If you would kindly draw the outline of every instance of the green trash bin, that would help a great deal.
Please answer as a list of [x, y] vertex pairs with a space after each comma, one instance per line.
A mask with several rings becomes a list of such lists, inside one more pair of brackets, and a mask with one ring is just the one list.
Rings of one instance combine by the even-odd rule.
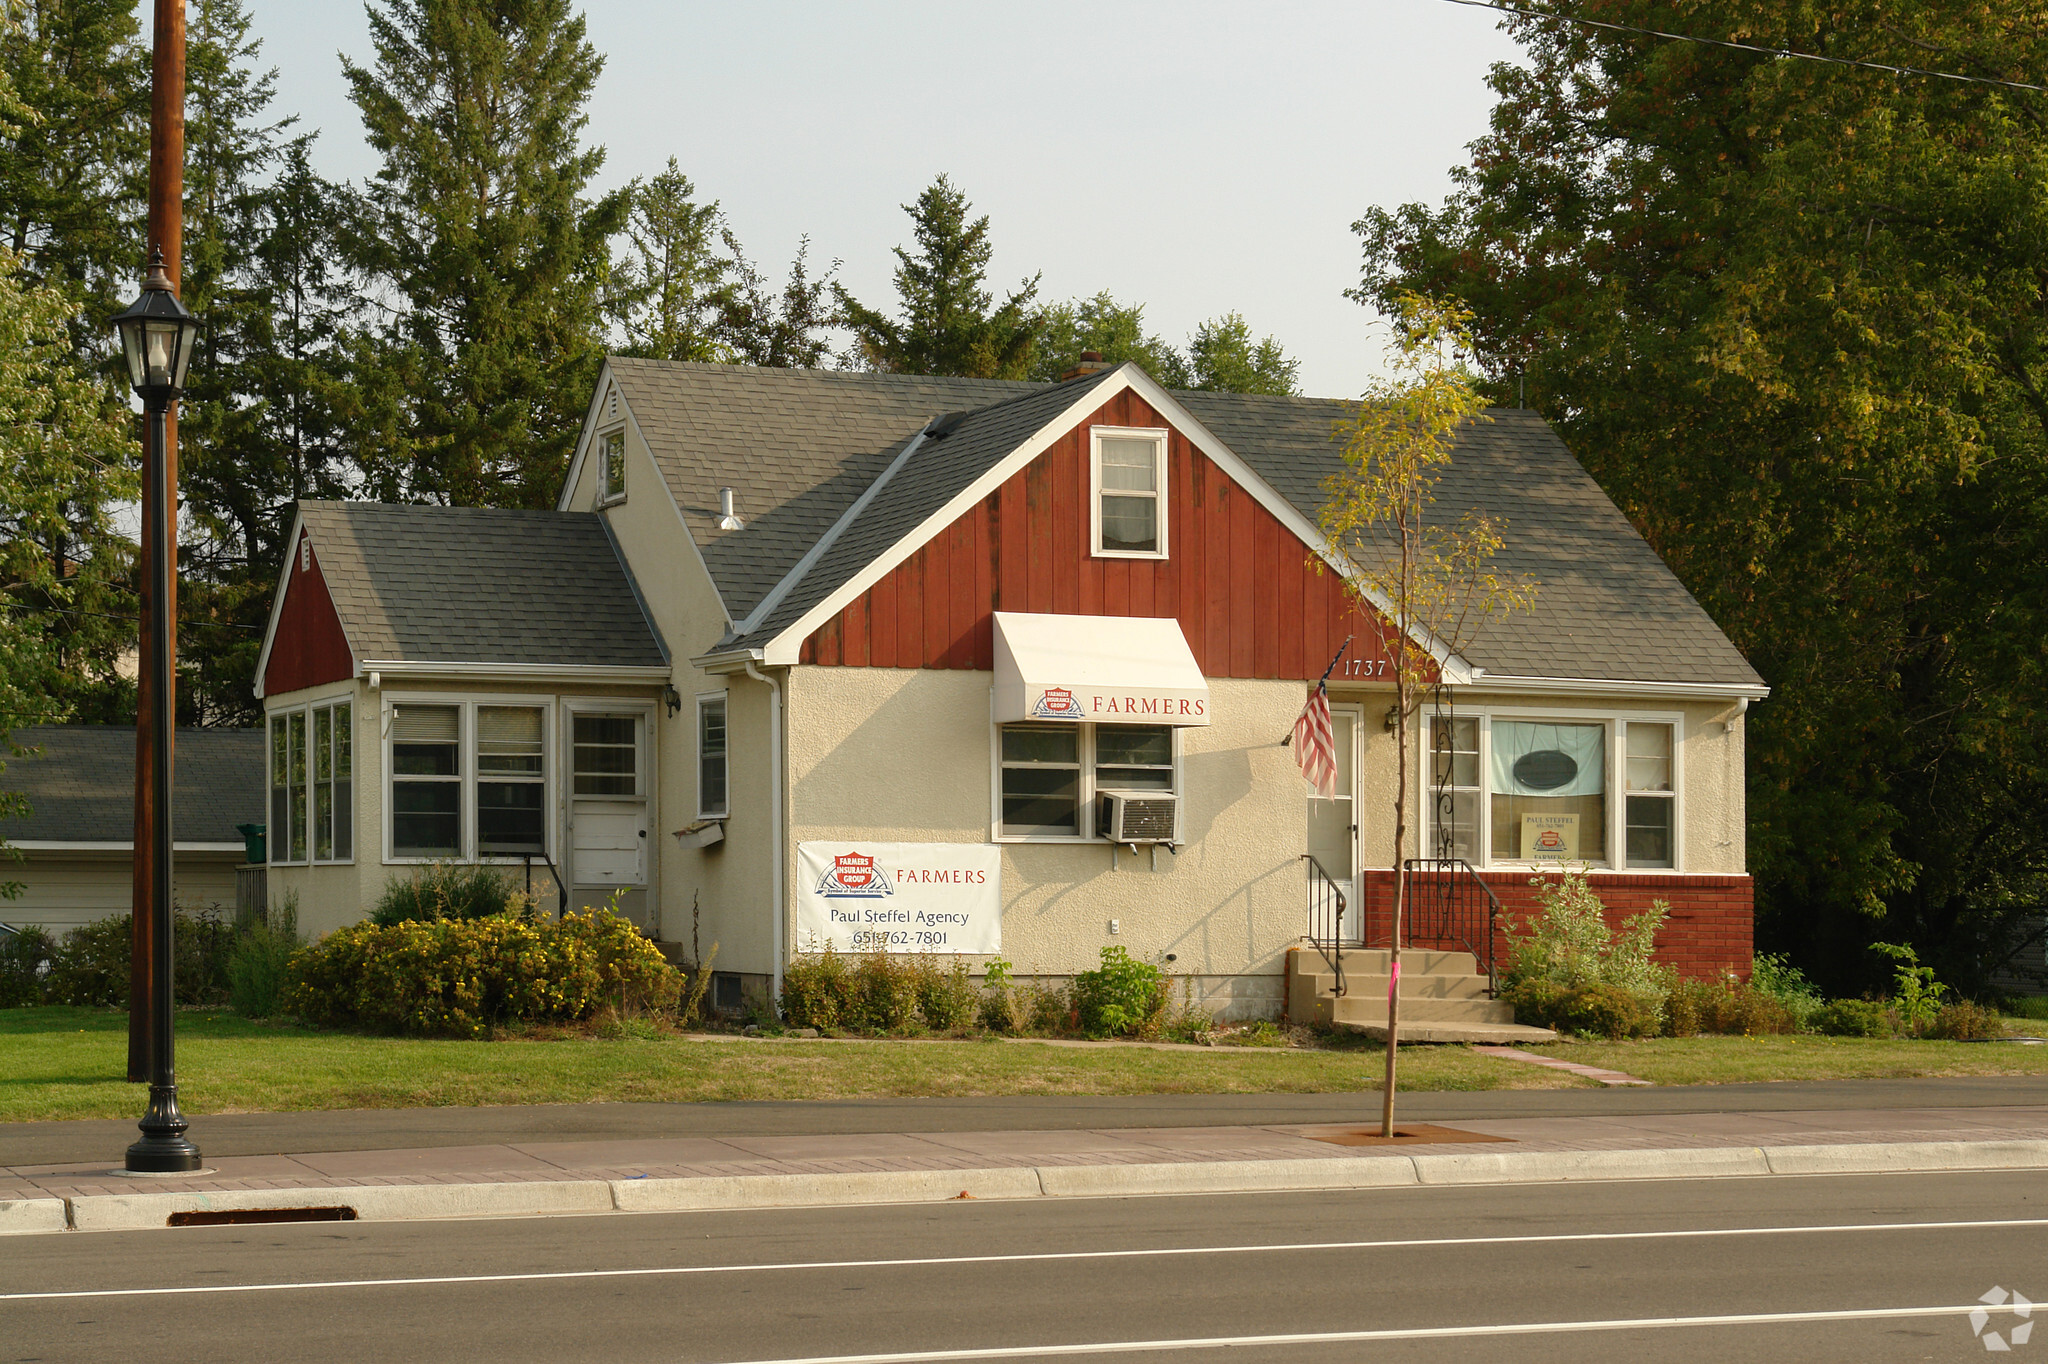
[[252, 865], [261, 865], [267, 862], [266, 824], [246, 823], [236, 825], [236, 830], [244, 837], [246, 862]]

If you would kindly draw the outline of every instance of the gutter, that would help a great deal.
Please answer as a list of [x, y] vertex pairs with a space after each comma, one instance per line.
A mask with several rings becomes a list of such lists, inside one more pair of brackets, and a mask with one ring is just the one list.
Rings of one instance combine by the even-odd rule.
[[783, 691], [781, 682], [761, 672], [751, 658], [745, 662], [745, 675], [770, 687], [770, 842], [772, 857], [771, 897], [772, 907], [772, 994], [770, 1006], [778, 1011], [784, 976], [786, 912], [786, 857], [783, 803]]
[[629, 684], [666, 682], [671, 678], [671, 666], [552, 664], [519, 664], [393, 660], [364, 660], [358, 666], [359, 677], [375, 673], [387, 678], [468, 678], [472, 677], [543, 681], [569, 680], [587, 683], [617, 682]]
[[1465, 686], [1474, 691], [1541, 692], [1569, 695], [1624, 695], [1753, 701], [1767, 699], [1771, 689], [1764, 684], [1655, 682], [1618, 679], [1561, 678], [1493, 674], [1476, 668]]

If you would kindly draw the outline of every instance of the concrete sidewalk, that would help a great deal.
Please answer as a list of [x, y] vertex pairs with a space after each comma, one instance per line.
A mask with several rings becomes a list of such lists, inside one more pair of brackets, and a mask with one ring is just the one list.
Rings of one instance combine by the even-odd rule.
[[972, 1198], [1029, 1198], [1601, 1179], [2048, 1168], [2048, 1103], [2003, 1106], [1733, 1111], [1479, 1118], [1420, 1132], [1417, 1140], [1393, 1146], [1359, 1143], [1373, 1128], [1362, 1122], [851, 1133], [812, 1135], [641, 1136], [216, 1157], [201, 1176], [134, 1180], [114, 1174], [109, 1161], [0, 1167], [0, 1232], [164, 1228], [175, 1214], [253, 1212], [291, 1221], [285, 1210], [327, 1206], [367, 1220], [851, 1204]]

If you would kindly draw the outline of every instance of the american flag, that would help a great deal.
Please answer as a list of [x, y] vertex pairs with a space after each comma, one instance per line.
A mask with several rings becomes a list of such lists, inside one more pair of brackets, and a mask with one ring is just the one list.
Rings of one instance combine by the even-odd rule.
[[1315, 690], [1306, 703], [1294, 726], [1293, 747], [1302, 774], [1316, 795], [1326, 798], [1335, 796], [1337, 770], [1333, 728], [1326, 683], [1320, 679]]

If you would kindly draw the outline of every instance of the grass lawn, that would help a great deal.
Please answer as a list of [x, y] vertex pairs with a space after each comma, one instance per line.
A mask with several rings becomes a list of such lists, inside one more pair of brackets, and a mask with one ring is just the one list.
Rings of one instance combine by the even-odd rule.
[[[181, 1109], [194, 1115], [256, 1111], [607, 1101], [690, 1101], [924, 1096], [1358, 1091], [1375, 1087], [1383, 1061], [1379, 1048], [1365, 1045], [1340, 1049], [1220, 1048], [1184, 1052], [1122, 1047], [1086, 1048], [984, 1041], [845, 1042], [777, 1040], [592, 1039], [478, 1042], [396, 1039], [250, 1022], [223, 1010], [179, 1013], [177, 1062]], [[126, 1014], [55, 1006], [0, 1011], [0, 1121], [126, 1117], [138, 1114], [143, 1088], [125, 1083]], [[1590, 1082], [1546, 1069], [1489, 1058], [1458, 1048], [1418, 1048], [1404, 1055], [1404, 1085], [1418, 1090], [1579, 1087]]]
[[[1377, 1088], [1381, 1050], [1367, 1042], [1314, 1050], [1258, 1047], [1173, 1051], [1120, 1047], [1089, 1048], [982, 1041], [844, 1042], [776, 1040], [593, 1039], [482, 1042], [405, 1040], [250, 1022], [224, 1011], [180, 1011], [178, 1053], [181, 1107], [193, 1113], [599, 1101], [686, 1101], [1021, 1094], [1344, 1092]], [[1790, 1037], [1721, 1037], [1622, 1043], [1565, 1043], [1539, 1050], [1666, 1084], [1860, 1077], [2048, 1073], [2048, 1047]], [[133, 1117], [142, 1091], [124, 1081], [126, 1014], [45, 1006], [0, 1011], [0, 1121]], [[1580, 1087], [1591, 1083], [1553, 1070], [1487, 1057], [1460, 1047], [1415, 1047], [1403, 1052], [1403, 1087], [1420, 1091]]]

